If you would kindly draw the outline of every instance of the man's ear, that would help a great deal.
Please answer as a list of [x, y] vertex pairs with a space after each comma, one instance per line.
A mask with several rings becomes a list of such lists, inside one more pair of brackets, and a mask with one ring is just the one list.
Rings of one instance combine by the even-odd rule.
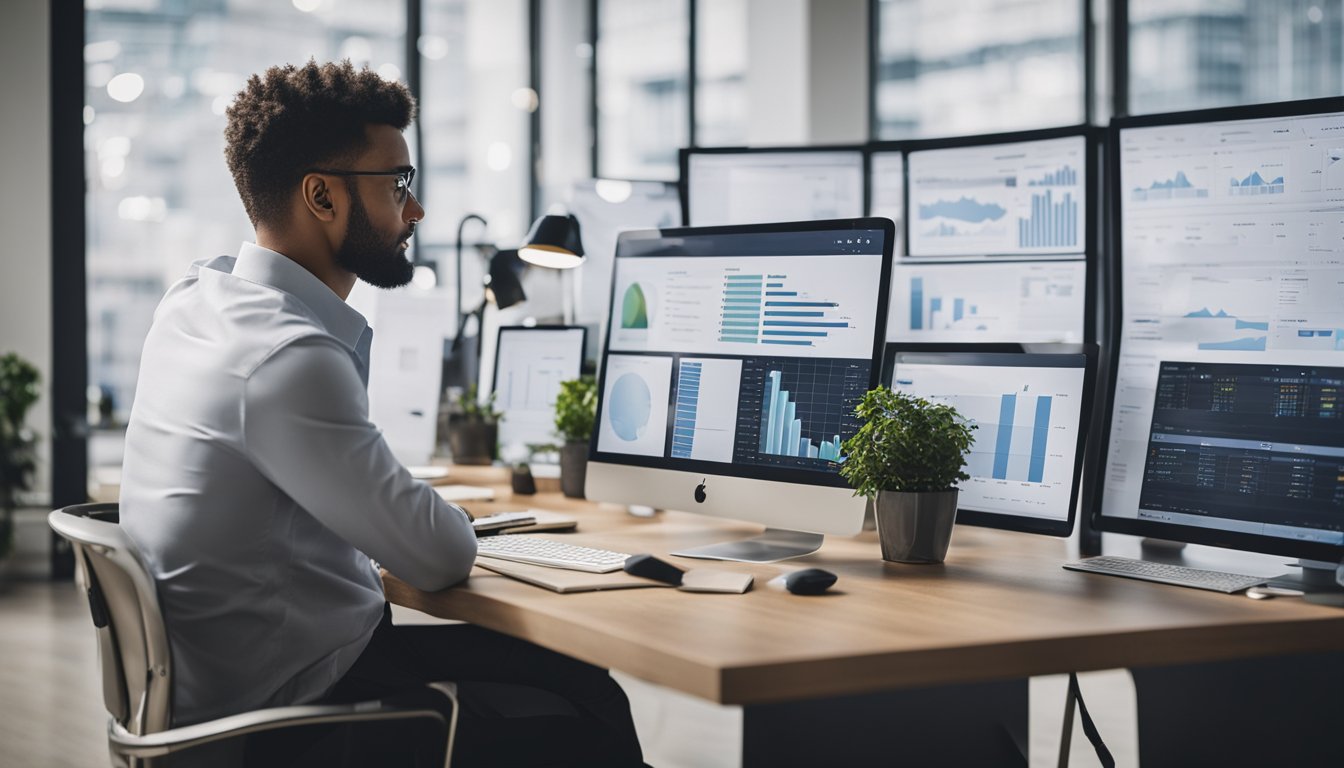
[[324, 178], [317, 174], [307, 174], [302, 181], [303, 201], [306, 209], [316, 218], [321, 221], [330, 222], [335, 220], [335, 204], [333, 198], [333, 191]]

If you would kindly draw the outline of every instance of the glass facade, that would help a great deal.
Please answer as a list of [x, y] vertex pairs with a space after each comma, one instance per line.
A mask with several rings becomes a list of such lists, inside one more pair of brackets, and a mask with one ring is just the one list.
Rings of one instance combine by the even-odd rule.
[[599, 0], [597, 8], [597, 98], [598, 176], [627, 179], [672, 180], [678, 176], [677, 150], [688, 144], [689, 0]]
[[1130, 112], [1140, 114], [1340, 95], [1344, 90], [1344, 3], [1339, 0], [1131, 0], [1129, 7]]
[[880, 0], [877, 5], [878, 45], [875, 79], [875, 138], [888, 139], [960, 135], [1075, 124], [1083, 121], [1082, 5], [1078, 0]]
[[698, 0], [696, 23], [696, 144], [702, 146], [738, 146], [747, 144], [748, 126], [746, 80], [748, 61], [748, 0]]

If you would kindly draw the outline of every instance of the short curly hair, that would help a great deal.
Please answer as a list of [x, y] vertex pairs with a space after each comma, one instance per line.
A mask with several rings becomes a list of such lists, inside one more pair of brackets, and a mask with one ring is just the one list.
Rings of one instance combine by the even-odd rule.
[[253, 224], [283, 224], [289, 217], [289, 196], [308, 168], [349, 161], [367, 147], [366, 126], [385, 123], [403, 131], [415, 117], [415, 99], [403, 84], [386, 80], [367, 68], [356, 70], [348, 60], [320, 65], [311, 59], [305, 66], [273, 66], [260, 75], [253, 75], [227, 110], [226, 160], [247, 213]]

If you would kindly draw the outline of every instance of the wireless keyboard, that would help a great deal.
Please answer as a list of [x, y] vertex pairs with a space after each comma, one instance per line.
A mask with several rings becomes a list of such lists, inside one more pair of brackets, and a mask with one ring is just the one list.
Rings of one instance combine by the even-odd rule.
[[1123, 577], [1221, 592], [1232, 594], [1266, 582], [1268, 578], [1225, 572], [1206, 570], [1115, 556], [1099, 556], [1064, 564], [1064, 569]]
[[478, 539], [478, 555], [525, 563], [596, 573], [605, 573], [621, 570], [629, 554], [561, 542], [548, 538], [524, 534], [518, 535], [496, 536]]

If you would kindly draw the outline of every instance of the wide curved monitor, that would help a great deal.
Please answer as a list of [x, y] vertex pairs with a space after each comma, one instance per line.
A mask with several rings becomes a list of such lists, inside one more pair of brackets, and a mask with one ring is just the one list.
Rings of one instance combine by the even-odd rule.
[[1099, 491], [1091, 506], [1098, 529], [1337, 563], [1344, 558], [1344, 276], [1344, 99], [1334, 99], [1115, 120], [1111, 129], [1112, 194], [1117, 233], [1112, 376]]
[[680, 509], [769, 525], [765, 539], [686, 555], [774, 561], [816, 550], [824, 533], [853, 535], [861, 530], [865, 505], [838, 473], [842, 443], [859, 429], [853, 406], [878, 381], [894, 231], [889, 219], [863, 219], [624, 232], [617, 243], [610, 315], [600, 374], [598, 413], [591, 446], [586, 491], [590, 499]]

